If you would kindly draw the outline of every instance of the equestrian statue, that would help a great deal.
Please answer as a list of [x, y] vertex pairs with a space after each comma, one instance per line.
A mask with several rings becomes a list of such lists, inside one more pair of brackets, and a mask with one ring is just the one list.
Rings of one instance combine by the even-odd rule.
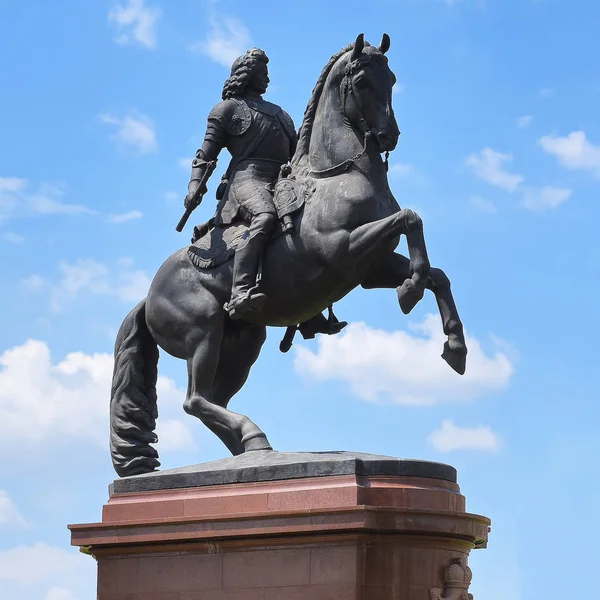
[[[435, 295], [446, 337], [442, 357], [459, 375], [465, 372], [467, 351], [462, 324], [451, 292], [449, 279], [441, 269], [430, 267], [420, 217], [410, 209], [401, 209], [387, 183], [387, 158], [396, 145], [400, 134], [392, 106], [392, 88], [396, 80], [385, 55], [391, 44], [387, 33], [378, 47], [367, 44], [362, 33], [354, 42], [333, 55], [321, 73], [308, 103], [298, 135], [287, 112], [262, 98], [269, 82], [266, 53], [255, 48], [236, 60], [223, 89], [222, 100], [209, 114], [205, 139], [193, 162], [184, 215], [176, 229], [181, 230], [207, 190], [206, 184], [224, 147], [233, 156], [217, 190], [218, 206], [214, 217], [194, 230], [192, 243], [169, 257], [159, 269], [144, 300], [127, 315], [117, 335], [110, 415], [111, 426], [110, 445], [114, 467], [121, 477], [149, 472], [159, 468], [155, 429], [158, 414], [156, 388], [159, 349], [188, 362], [188, 390], [182, 407], [216, 434], [233, 454], [272, 449], [263, 431], [246, 416], [227, 409], [230, 399], [242, 388], [266, 338], [266, 326], [287, 327], [281, 350], [288, 351], [297, 330], [307, 339], [319, 333], [336, 334], [347, 324], [337, 320], [330, 307], [355, 288], [396, 288], [401, 311], [408, 315], [429, 288]], [[406, 238], [409, 257], [394, 252], [403, 234]]]

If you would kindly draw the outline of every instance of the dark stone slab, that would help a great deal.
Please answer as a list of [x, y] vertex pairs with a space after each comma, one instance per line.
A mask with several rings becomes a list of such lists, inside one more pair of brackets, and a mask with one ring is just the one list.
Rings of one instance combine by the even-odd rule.
[[364, 453], [338, 452], [290, 453], [265, 450], [244, 453], [240, 455], [206, 463], [117, 479], [110, 486], [110, 493], [122, 493], [187, 488], [213, 485], [258, 482], [342, 475], [380, 475], [436, 478], [456, 483], [457, 479], [456, 468], [445, 464], [420, 460], [404, 459]]

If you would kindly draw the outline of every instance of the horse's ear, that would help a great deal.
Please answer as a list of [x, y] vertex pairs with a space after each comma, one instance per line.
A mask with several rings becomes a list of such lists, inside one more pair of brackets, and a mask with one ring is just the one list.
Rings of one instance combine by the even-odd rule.
[[386, 33], [384, 33], [382, 39], [379, 49], [380, 50], [382, 54], [384, 54], [389, 50], [391, 43], [390, 36]]
[[364, 34], [362, 33], [357, 36], [355, 43], [351, 59], [353, 61], [357, 59], [361, 55], [363, 51], [365, 42], [364, 41]]

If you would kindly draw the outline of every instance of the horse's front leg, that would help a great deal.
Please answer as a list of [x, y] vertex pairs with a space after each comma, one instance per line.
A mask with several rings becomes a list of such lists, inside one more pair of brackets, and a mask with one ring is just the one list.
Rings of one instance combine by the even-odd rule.
[[410, 260], [410, 274], [403, 282], [398, 291], [398, 298], [401, 309], [404, 314], [409, 314], [415, 306], [423, 297], [430, 273], [430, 263], [428, 257], [424, 236], [422, 220], [415, 212], [409, 209], [405, 209], [401, 212], [407, 211], [415, 216], [407, 218], [409, 225], [405, 231]]
[[398, 290], [400, 306], [404, 313], [408, 314], [423, 297], [430, 271], [430, 265], [423, 233], [423, 226], [421, 218], [413, 211], [409, 209], [403, 209], [392, 215], [377, 221], [365, 224], [352, 231], [350, 235], [349, 246], [350, 261], [360, 268], [361, 262], [372, 258], [373, 252], [394, 241], [396, 246], [398, 236], [406, 234], [410, 258], [408, 271]]
[[[448, 338], [444, 345], [442, 356], [451, 367], [460, 374], [464, 374], [466, 367], [466, 360], [467, 350], [462, 323], [457, 310], [452, 293], [449, 279], [441, 269], [432, 267], [425, 286], [434, 293], [440, 314], [444, 332]], [[399, 254], [390, 253], [383, 261], [372, 270], [362, 283], [362, 287], [366, 289], [381, 288], [397, 288], [400, 298], [401, 287], [411, 274], [411, 268], [409, 259]]]

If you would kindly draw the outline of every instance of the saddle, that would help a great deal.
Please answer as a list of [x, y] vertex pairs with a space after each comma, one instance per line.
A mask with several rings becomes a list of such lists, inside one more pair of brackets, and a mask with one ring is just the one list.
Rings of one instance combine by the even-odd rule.
[[[206, 223], [195, 227], [191, 245], [188, 249], [188, 255], [193, 263], [199, 268], [206, 269], [216, 268], [234, 256], [236, 248], [244, 237], [249, 226], [246, 221], [238, 221], [226, 226], [216, 226], [214, 217]], [[295, 179], [287, 176], [288, 172], [283, 167], [281, 176], [270, 190], [273, 194], [273, 200], [279, 219], [279, 225], [271, 237], [276, 237], [293, 229], [292, 215], [303, 207], [304, 199], [298, 190], [298, 185]]]

